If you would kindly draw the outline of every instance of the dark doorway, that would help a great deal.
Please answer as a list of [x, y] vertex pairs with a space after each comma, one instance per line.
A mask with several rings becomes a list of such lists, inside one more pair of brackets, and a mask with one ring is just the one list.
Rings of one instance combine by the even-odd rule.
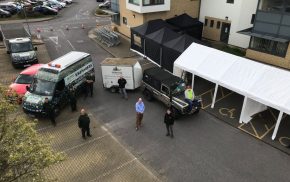
[[223, 21], [221, 29], [220, 41], [225, 42], [223, 43], [228, 43], [229, 36], [230, 30], [230, 28], [231, 24], [229, 23], [224, 23]]

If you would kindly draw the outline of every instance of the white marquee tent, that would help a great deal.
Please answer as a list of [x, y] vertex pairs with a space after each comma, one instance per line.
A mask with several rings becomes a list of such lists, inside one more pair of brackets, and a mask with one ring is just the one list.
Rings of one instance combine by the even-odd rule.
[[[250, 121], [252, 115], [267, 109], [267, 105], [280, 111], [272, 137], [273, 141], [275, 139], [283, 114], [290, 114], [290, 72], [282, 69], [260, 63], [244, 58], [240, 57], [198, 44], [192, 43], [174, 63], [174, 74], [180, 76], [182, 70], [186, 71], [203, 78], [216, 84], [215, 91], [212, 103], [212, 108], [214, 107], [218, 86], [222, 86], [245, 96], [239, 122], [244, 122], [246, 123]], [[192, 87], [194, 82], [194, 76], [193, 80]]]

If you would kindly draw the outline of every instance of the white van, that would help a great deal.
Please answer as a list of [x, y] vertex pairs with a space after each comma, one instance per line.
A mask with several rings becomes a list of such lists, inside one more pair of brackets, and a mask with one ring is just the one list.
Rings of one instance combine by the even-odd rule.
[[72, 51], [61, 57], [47, 64], [40, 68], [33, 81], [30, 87], [27, 88], [27, 91], [23, 99], [23, 108], [24, 112], [34, 115], [44, 115], [43, 106], [44, 100], [46, 97], [50, 100], [52, 104], [56, 114], [58, 114], [61, 108], [63, 108], [68, 102], [68, 89], [71, 87], [75, 89], [77, 95], [83, 90], [85, 82], [86, 76], [89, 75], [94, 74], [94, 67], [91, 56], [88, 53]]

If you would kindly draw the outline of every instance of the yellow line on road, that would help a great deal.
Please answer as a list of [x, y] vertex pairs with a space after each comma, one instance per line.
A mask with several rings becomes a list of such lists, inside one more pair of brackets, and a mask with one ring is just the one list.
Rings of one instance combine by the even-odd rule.
[[263, 135], [259, 137], [259, 139], [263, 139], [275, 126], [276, 125], [272, 125]]
[[259, 136], [253, 124], [251, 123], [253, 122], [249, 122], [257, 138], [259, 138]]
[[269, 108], [269, 110], [274, 119], [277, 120], [277, 118], [274, 114], [271, 108]]
[[[225, 98], [234, 93], [235, 92], [232, 92], [228, 94], [221, 98], [217, 100], [216, 100], [215, 104], [216, 103]], [[209, 108], [207, 107], [211, 106], [212, 103], [202, 108], [204, 109]]]
[[258, 137], [246, 130], [242, 128], [238, 128], [241, 130], [259, 139]]

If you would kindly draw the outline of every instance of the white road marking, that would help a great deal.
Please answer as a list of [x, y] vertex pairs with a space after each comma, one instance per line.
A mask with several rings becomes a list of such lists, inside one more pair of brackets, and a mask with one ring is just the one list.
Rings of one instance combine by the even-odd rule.
[[49, 37], [50, 40], [57, 45], [58, 45], [58, 36], [52, 36], [54, 37]]
[[74, 51], [75, 50], [76, 50], [69, 40], [67, 40], [67, 41]]

